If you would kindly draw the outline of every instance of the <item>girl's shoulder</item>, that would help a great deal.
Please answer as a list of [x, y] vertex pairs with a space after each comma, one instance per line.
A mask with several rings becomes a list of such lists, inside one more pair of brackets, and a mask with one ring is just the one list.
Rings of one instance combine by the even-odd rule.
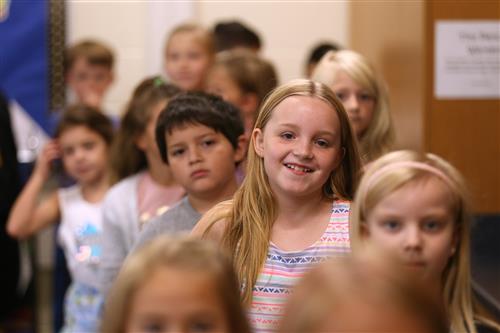
[[333, 202], [332, 211], [344, 212], [349, 213], [350, 207], [352, 202], [350, 200], [342, 199], [335, 199]]
[[203, 215], [199, 222], [196, 224], [191, 233], [191, 237], [208, 239], [219, 243], [222, 239], [227, 226], [229, 222], [228, 217], [231, 211], [232, 207], [232, 200], [228, 200], [220, 203], [215, 206]]
[[137, 192], [139, 179], [140, 179], [144, 172], [140, 172], [135, 174], [121, 180], [110, 188], [107, 193], [106, 198], [112, 198], [119, 197], [123, 197], [124, 194], [127, 195], [131, 193]]

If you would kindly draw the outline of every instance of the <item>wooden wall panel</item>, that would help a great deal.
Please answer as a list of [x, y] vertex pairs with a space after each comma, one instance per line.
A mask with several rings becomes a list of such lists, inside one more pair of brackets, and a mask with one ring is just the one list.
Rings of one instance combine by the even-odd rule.
[[438, 100], [434, 98], [434, 25], [437, 20], [465, 20], [500, 19], [500, 1], [430, 1], [425, 3], [425, 40], [426, 50], [425, 81], [424, 146], [427, 150], [444, 157], [457, 167], [464, 175], [471, 190], [474, 201], [474, 210], [478, 213], [500, 213], [500, 99], [474, 100], [470, 99], [450, 100]]
[[421, 150], [423, 145], [423, 102], [424, 54], [423, 50], [424, 34], [424, 6], [423, 1], [350, 1], [350, 35], [351, 43], [347, 46], [366, 56], [369, 60], [382, 74], [388, 86], [391, 109], [396, 128], [397, 142], [397, 148]]
[[500, 19], [500, 1], [473, 0], [441, 1], [418, 1], [354, 1], [350, 3], [350, 47], [366, 56], [384, 76], [388, 85], [397, 135], [397, 148], [422, 149], [438, 154], [448, 160], [463, 173], [472, 193], [475, 213], [500, 213], [500, 100], [434, 100], [434, 24], [436, 20], [443, 19], [467, 20]]

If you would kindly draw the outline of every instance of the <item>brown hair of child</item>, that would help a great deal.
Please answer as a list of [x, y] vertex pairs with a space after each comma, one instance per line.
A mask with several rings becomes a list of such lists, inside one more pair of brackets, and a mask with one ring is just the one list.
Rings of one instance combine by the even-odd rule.
[[217, 54], [214, 67], [219, 66], [224, 67], [243, 93], [254, 93], [257, 97], [258, 102], [257, 109], [265, 98], [278, 84], [278, 77], [275, 69], [272, 63], [260, 57], [253, 52], [246, 50], [233, 50], [231, 51], [225, 51]]
[[105, 141], [107, 145], [111, 145], [114, 134], [112, 124], [109, 118], [99, 109], [89, 106], [81, 104], [75, 104], [68, 107], [62, 114], [55, 131], [55, 137], [58, 137], [67, 129], [77, 126], [84, 126], [99, 134]]
[[71, 69], [74, 64], [79, 58], [83, 58], [91, 65], [96, 65], [105, 67], [111, 70], [114, 64], [114, 55], [112, 49], [105, 44], [99, 41], [93, 40], [82, 40], [66, 49], [65, 58], [65, 62], [64, 67], [66, 72]]
[[136, 142], [139, 136], [144, 133], [151, 117], [154, 106], [160, 102], [165, 100], [169, 100], [181, 91], [176, 86], [164, 82], [162, 78], [155, 76], [143, 80], [135, 89], [126, 107], [111, 153], [111, 164], [113, 173], [112, 180], [113, 183], [119, 181], [148, 167], [148, 163], [144, 152], [138, 147]]

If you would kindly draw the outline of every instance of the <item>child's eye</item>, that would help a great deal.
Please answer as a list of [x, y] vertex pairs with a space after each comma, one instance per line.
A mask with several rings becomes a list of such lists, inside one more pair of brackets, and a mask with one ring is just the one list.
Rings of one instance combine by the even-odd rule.
[[74, 152], [74, 148], [72, 147], [66, 147], [68, 148], [64, 148], [62, 149], [62, 153], [64, 156], [68, 156], [70, 155]]
[[168, 57], [168, 60], [173, 61], [175, 61], [179, 59], [179, 55], [176, 53], [169, 53], [167, 57]]
[[363, 93], [358, 96], [358, 100], [365, 102], [370, 102], [374, 100], [374, 96], [373, 96], [370, 94], [366, 93]]
[[188, 54], [188, 59], [193, 60], [199, 60], [197, 59], [201, 58], [201, 54], [197, 52], [193, 52]]
[[181, 156], [185, 151], [185, 149], [181, 148], [177, 149], [175, 149], [171, 150], [171, 156], [178, 157], [176, 156]]
[[290, 140], [294, 138], [294, 134], [290, 132], [285, 132], [281, 134], [280, 133], [280, 137], [286, 140]]
[[194, 322], [190, 325], [190, 329], [189, 332], [198, 333], [206, 332], [210, 332], [214, 330], [212, 323], [205, 321], [197, 321], [199, 322]]
[[95, 144], [95, 142], [84, 142], [86, 143], [82, 143], [84, 144], [82, 145], [84, 149], [88, 150], [92, 150], [90, 149], [94, 148]]
[[205, 140], [203, 140], [202, 143], [202, 147], [208, 147], [214, 144], [215, 142], [215, 140], [209, 139]]
[[336, 92], [336, 96], [337, 96], [339, 100], [343, 101], [347, 98], [347, 94], [346, 94], [342, 92]]
[[149, 323], [145, 323], [142, 328], [143, 331], [146, 332], [153, 333], [162, 332], [163, 330], [163, 328], [161, 324], [159, 323], [151, 322]]
[[326, 140], [322, 139], [318, 139], [317, 141], [316, 139], [316, 145], [317, 145], [322, 148], [330, 147], [329, 146], [329, 142]]
[[395, 220], [387, 220], [382, 223], [382, 227], [387, 230], [387, 231], [392, 232], [398, 231], [401, 227], [401, 223]]
[[442, 223], [441, 223], [438, 221], [432, 221], [432, 220], [424, 223], [422, 227], [423, 227], [424, 230], [430, 232], [434, 232], [439, 231], [442, 227]]

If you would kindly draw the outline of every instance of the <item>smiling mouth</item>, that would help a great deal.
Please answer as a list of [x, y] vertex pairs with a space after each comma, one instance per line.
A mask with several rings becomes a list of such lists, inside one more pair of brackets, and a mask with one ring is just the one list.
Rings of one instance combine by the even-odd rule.
[[289, 169], [296, 171], [305, 173], [309, 173], [313, 172], [313, 170], [309, 168], [293, 164], [286, 163], [283, 165]]

